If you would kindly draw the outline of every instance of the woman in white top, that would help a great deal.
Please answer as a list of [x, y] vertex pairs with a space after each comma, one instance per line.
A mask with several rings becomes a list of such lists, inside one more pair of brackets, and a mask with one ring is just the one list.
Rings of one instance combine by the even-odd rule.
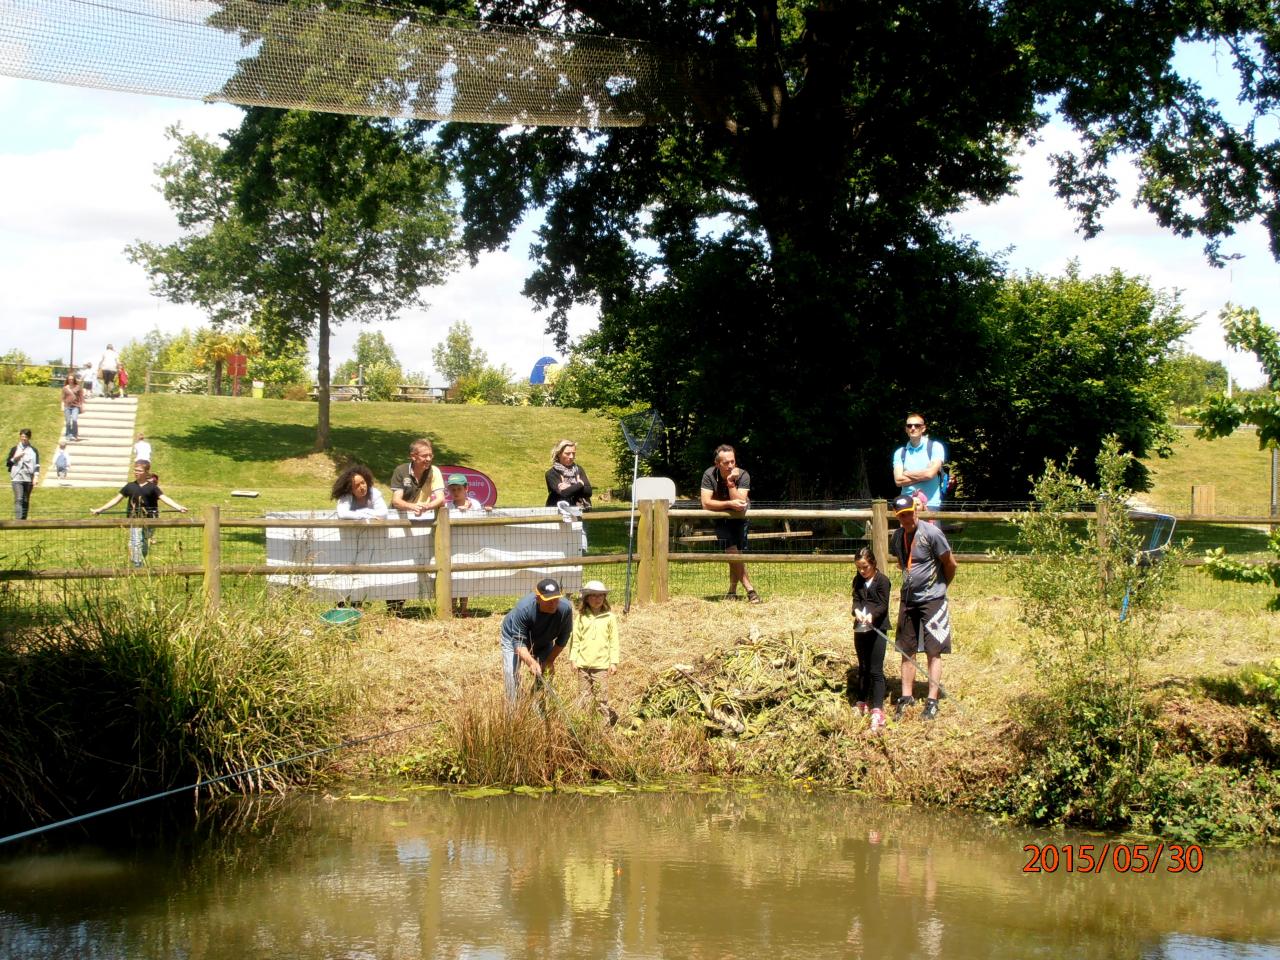
[[338, 518], [370, 521], [376, 519], [385, 519], [388, 511], [384, 498], [376, 488], [371, 470], [366, 465], [356, 463], [350, 466], [336, 479], [331, 491], [331, 496], [338, 501], [336, 510]]

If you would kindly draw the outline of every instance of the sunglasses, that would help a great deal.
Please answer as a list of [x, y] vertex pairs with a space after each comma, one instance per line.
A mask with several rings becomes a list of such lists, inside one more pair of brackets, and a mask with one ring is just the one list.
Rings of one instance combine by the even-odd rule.
[[923, 429], [925, 425], [924, 423], [914, 422], [906, 422], [906, 429]]

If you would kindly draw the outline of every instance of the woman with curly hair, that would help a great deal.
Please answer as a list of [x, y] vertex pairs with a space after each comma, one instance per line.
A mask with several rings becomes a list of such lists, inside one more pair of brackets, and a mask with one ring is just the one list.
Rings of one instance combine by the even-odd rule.
[[366, 465], [357, 463], [346, 468], [334, 482], [330, 496], [338, 501], [336, 511], [339, 519], [350, 519], [370, 521], [376, 519], [387, 519], [388, 508], [382, 494], [377, 490], [371, 470]]

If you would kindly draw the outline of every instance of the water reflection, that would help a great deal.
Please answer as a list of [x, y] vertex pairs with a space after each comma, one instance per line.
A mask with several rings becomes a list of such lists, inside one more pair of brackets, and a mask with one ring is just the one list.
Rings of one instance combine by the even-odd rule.
[[726, 791], [653, 794], [508, 796], [476, 800], [435, 793], [404, 794], [405, 802], [382, 803], [309, 796], [270, 806], [247, 803], [175, 835], [169, 828], [120, 840], [5, 851], [0, 864], [0, 957], [46, 957], [754, 957], [771, 953], [885, 958], [1044, 957], [1188, 958], [1280, 956], [1280, 925], [1274, 905], [1276, 853], [1209, 850], [1199, 875], [1023, 874], [1023, 843], [1089, 842], [1089, 838], [1033, 835], [973, 820], [796, 791]]

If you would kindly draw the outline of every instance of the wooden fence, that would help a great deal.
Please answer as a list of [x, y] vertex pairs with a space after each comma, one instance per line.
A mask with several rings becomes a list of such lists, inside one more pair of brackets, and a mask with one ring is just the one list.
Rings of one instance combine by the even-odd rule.
[[[211, 504], [198, 517], [140, 519], [0, 520], [0, 531], [147, 528], [202, 528], [202, 557], [199, 565], [39, 569], [0, 569], [0, 582], [113, 578], [156, 575], [202, 577], [206, 602], [213, 608], [220, 602], [223, 576], [386, 574], [385, 565], [356, 564], [297, 567], [264, 564], [230, 564], [222, 562], [222, 530], [234, 529], [367, 527], [365, 521], [318, 519], [223, 518], [219, 507]], [[633, 603], [661, 603], [670, 599], [670, 567], [681, 564], [725, 564], [729, 559], [725, 553], [671, 553], [671, 520], [722, 520], [725, 514], [693, 509], [671, 509], [665, 501], [644, 501], [638, 504], [634, 557], [636, 568]], [[449, 511], [439, 510], [435, 518], [434, 557], [430, 564], [396, 567], [396, 573], [435, 574], [434, 600], [438, 619], [451, 619], [452, 572], [626, 564], [628, 555], [621, 553], [519, 561], [453, 562]], [[869, 509], [759, 509], [749, 513], [752, 520], [834, 520], [868, 523], [868, 537], [879, 567], [888, 570], [889, 511], [885, 500], [876, 500]], [[836, 553], [752, 553], [746, 558], [750, 563], [852, 565], [855, 555]], [[1005, 523], [1026, 515], [1022, 512], [932, 511], [928, 518], [942, 522]], [[559, 514], [543, 517], [468, 517], [468, 526], [497, 526], [563, 522]], [[1273, 528], [1280, 523], [1277, 517], [1175, 517], [1175, 519]], [[582, 522], [623, 521], [627, 515], [617, 510], [584, 514]], [[1002, 559], [996, 555], [956, 553], [958, 563], [997, 563]], [[1095, 512], [1063, 514], [1064, 519], [1085, 521], [1098, 519]], [[417, 524], [409, 520], [383, 520], [383, 524], [408, 528]], [[1203, 560], [1189, 557], [1183, 563], [1196, 566]]]

